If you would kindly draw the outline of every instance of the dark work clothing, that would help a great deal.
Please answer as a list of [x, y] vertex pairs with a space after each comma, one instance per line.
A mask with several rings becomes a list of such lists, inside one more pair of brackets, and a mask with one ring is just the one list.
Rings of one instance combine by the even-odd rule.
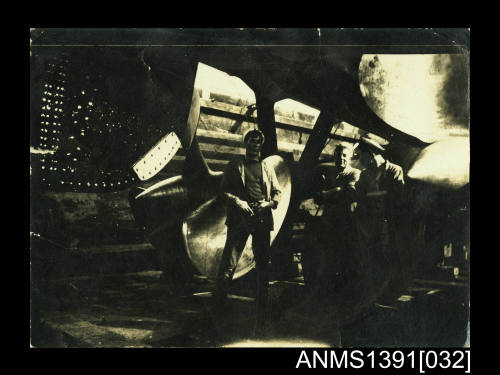
[[227, 238], [220, 265], [218, 275], [215, 295], [216, 303], [221, 304], [223, 299], [226, 297], [228, 290], [239, 260], [243, 251], [249, 235], [252, 234], [252, 248], [256, 265], [257, 287], [257, 294], [256, 299], [259, 311], [263, 314], [267, 306], [267, 294], [269, 279], [270, 239], [270, 231], [256, 225], [250, 228], [244, 226], [234, 227], [228, 227]]
[[311, 241], [319, 261], [317, 265], [317, 273], [318, 277], [316, 281], [320, 286], [320, 298], [331, 299], [342, 285], [340, 283], [342, 279], [349, 275], [352, 268], [354, 247], [356, 243], [355, 238], [355, 228], [353, 218], [353, 213], [350, 209], [351, 203], [356, 201], [356, 184], [360, 175], [360, 170], [348, 166], [341, 171], [336, 167], [323, 171], [323, 180], [319, 202], [323, 207], [323, 214], [316, 228], [312, 231], [314, 235]]
[[[322, 202], [324, 206], [323, 218], [325, 222], [333, 220], [336, 222], [340, 220], [344, 220], [351, 214], [350, 209], [350, 204], [356, 200], [356, 184], [359, 179], [361, 171], [355, 168], [347, 167], [342, 170], [334, 168], [325, 174], [325, 187], [323, 191], [323, 197]], [[336, 188], [341, 188], [341, 191], [335, 191]]]
[[250, 202], [257, 202], [262, 200], [265, 198], [262, 187], [262, 170], [261, 163], [257, 161], [251, 160], [246, 160], [244, 164], [245, 178], [245, 184], [246, 184]]
[[356, 186], [359, 196], [358, 217], [364, 225], [363, 232], [369, 232], [376, 229], [370, 222], [376, 222], [380, 223], [381, 221], [395, 218], [402, 212], [401, 207], [403, 201], [404, 175], [401, 167], [386, 160], [378, 169], [367, 169], [363, 170]]
[[[247, 190], [244, 163], [245, 161], [244, 156], [233, 160], [227, 165], [224, 173], [220, 188], [222, 198], [226, 202], [227, 214], [226, 225], [229, 227], [234, 225], [236, 226], [247, 225], [243, 220], [245, 219], [238, 207], [235, 204], [236, 198], [249, 202], [251, 201]], [[265, 200], [269, 202], [274, 201], [276, 207], [281, 197], [281, 189], [277, 178], [274, 169], [268, 166], [265, 161], [261, 161], [262, 176], [261, 183], [262, 187], [262, 191], [265, 195]], [[264, 212], [265, 220], [264, 226], [270, 231], [274, 229], [274, 223], [270, 209]]]
[[257, 305], [259, 314], [264, 314], [266, 309], [269, 278], [270, 240], [270, 231], [274, 229], [274, 224], [270, 207], [259, 210], [252, 208], [255, 214], [252, 216], [241, 211], [236, 202], [240, 200], [252, 203], [259, 197], [259, 189], [262, 200], [269, 202], [273, 201], [276, 208], [281, 196], [280, 186], [274, 170], [264, 162], [246, 161], [242, 158], [238, 158], [229, 163], [225, 170], [221, 186], [221, 195], [227, 206], [227, 238], [218, 272], [215, 293], [215, 301], [219, 308], [227, 294], [229, 286], [249, 235], [252, 235], [252, 248], [256, 264], [257, 282]]
[[360, 244], [363, 248], [369, 249], [374, 259], [378, 259], [382, 266], [387, 266], [387, 272], [390, 272], [389, 265], [396, 265], [398, 256], [399, 238], [401, 231], [401, 226], [405, 221], [403, 205], [404, 205], [404, 176], [402, 167], [387, 161], [376, 169], [364, 169], [356, 186], [358, 193], [358, 204], [356, 220]]
[[404, 174], [401, 167], [386, 160], [379, 168], [373, 170], [369, 169], [366, 169], [362, 171], [356, 187], [360, 194], [365, 194], [371, 191], [385, 190], [389, 190], [392, 192], [397, 193], [402, 191], [404, 184]]

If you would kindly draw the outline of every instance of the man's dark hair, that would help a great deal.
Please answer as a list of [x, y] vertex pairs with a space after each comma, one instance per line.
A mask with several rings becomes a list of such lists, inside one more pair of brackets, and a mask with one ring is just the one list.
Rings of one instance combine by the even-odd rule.
[[262, 142], [263, 144], [265, 140], [264, 134], [259, 130], [257, 129], [253, 129], [249, 131], [244, 135], [243, 143], [246, 144], [249, 138], [252, 137], [258, 136]]

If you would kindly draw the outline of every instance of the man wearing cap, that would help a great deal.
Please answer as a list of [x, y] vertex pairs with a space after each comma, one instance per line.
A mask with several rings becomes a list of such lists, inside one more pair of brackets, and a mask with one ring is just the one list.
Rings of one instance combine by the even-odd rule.
[[402, 209], [404, 186], [404, 174], [401, 167], [385, 159], [384, 155], [385, 149], [373, 140], [364, 137], [361, 138], [357, 147], [360, 162], [365, 168], [361, 173], [359, 180], [356, 186], [358, 197], [357, 222], [358, 233], [364, 247], [377, 250], [378, 259], [384, 264], [390, 264], [393, 260], [390, 255], [394, 250], [394, 240], [397, 234], [396, 226], [400, 223], [404, 213]]
[[220, 188], [221, 196], [227, 206], [227, 237], [219, 268], [214, 296], [216, 307], [220, 309], [224, 302], [239, 259], [241, 255], [249, 235], [252, 234], [252, 248], [256, 264], [257, 282], [257, 324], [261, 325], [264, 320], [267, 308], [267, 297], [269, 277], [270, 241], [270, 233], [274, 228], [274, 224], [271, 209], [276, 209], [281, 195], [281, 189], [277, 178], [274, 169], [261, 159], [261, 151], [264, 140], [264, 134], [256, 128], [245, 134], [243, 139], [246, 150], [246, 157], [238, 157], [231, 161], [226, 167]]
[[352, 254], [354, 228], [353, 216], [356, 204], [356, 185], [361, 171], [351, 166], [352, 148], [343, 144], [338, 144], [334, 151], [333, 157], [335, 166], [331, 168], [320, 170], [321, 187], [315, 196], [315, 202], [323, 206], [323, 212], [318, 226], [312, 231], [316, 233], [312, 239], [315, 243], [319, 262], [317, 269], [318, 280], [325, 295], [331, 295], [332, 289], [338, 289], [342, 278], [346, 271], [346, 262]]

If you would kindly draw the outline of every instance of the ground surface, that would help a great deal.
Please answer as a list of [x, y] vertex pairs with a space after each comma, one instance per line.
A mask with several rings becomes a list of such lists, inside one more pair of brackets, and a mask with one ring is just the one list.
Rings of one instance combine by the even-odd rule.
[[410, 346], [459, 347], [465, 345], [468, 314], [467, 282], [463, 281], [415, 280], [405, 294], [389, 306], [376, 304], [355, 320], [345, 324], [340, 330], [331, 313], [321, 310], [307, 302], [306, 290], [300, 278], [271, 283], [270, 290], [272, 316], [263, 330], [254, 331], [255, 305], [249, 280], [236, 282], [224, 314], [214, 315], [211, 307], [213, 284], [204, 278], [196, 278], [183, 293], [172, 293], [171, 287], [162, 279], [159, 270], [129, 274], [66, 278], [52, 281], [45, 286], [40, 305], [40, 326], [32, 330], [31, 345], [37, 347], [210, 347], [233, 346], [281, 346], [406, 347]]

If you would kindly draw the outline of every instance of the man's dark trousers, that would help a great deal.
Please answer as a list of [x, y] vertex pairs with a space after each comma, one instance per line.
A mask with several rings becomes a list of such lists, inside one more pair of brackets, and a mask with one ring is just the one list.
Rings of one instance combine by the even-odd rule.
[[239, 221], [239, 225], [230, 225], [227, 229], [227, 237], [217, 278], [217, 283], [214, 295], [216, 306], [222, 307], [239, 260], [243, 251], [249, 235], [252, 234], [252, 248], [256, 265], [257, 291], [256, 299], [258, 320], [262, 320], [265, 316], [267, 312], [268, 286], [269, 280], [270, 240], [270, 232], [268, 226], [262, 224], [258, 219], [261, 215], [257, 214], [250, 218]]

